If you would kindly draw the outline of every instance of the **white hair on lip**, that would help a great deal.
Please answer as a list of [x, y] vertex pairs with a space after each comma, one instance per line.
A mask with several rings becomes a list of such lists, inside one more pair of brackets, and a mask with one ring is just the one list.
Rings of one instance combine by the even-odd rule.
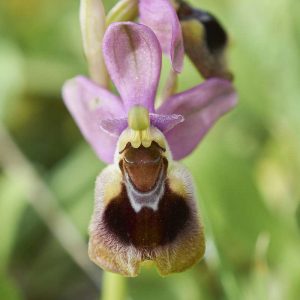
[[130, 201], [130, 203], [135, 212], [138, 213], [143, 207], [147, 207], [152, 209], [155, 211], [159, 210], [158, 209], [159, 201], [160, 201], [164, 194], [165, 189], [164, 170], [162, 169], [159, 176], [158, 180], [155, 186], [151, 191], [147, 192], [141, 192], [136, 189], [130, 179], [127, 173], [125, 175], [125, 184], [127, 192], [128, 197]]

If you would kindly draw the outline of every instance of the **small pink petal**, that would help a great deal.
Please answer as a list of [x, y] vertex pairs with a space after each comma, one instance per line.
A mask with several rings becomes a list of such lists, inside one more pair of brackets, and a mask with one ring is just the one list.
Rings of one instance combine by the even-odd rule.
[[107, 119], [101, 120], [100, 124], [99, 124], [102, 130], [103, 130], [109, 134], [112, 135], [119, 137], [124, 130], [128, 127], [128, 118], [126, 117], [122, 118], [114, 119]]
[[182, 114], [185, 120], [185, 121], [165, 134], [172, 152], [174, 159], [178, 160], [183, 158], [193, 151], [208, 131], [222, 115], [231, 110], [237, 104], [237, 96], [232, 84], [228, 81], [220, 79], [210, 79], [192, 89], [179, 94], [175, 95], [168, 99], [163, 104], [158, 110], [158, 113], [165, 114]]
[[151, 28], [155, 33], [161, 45], [163, 51], [169, 54], [172, 62], [173, 68], [175, 72], [180, 73], [183, 66], [184, 50], [181, 26], [175, 10], [169, 0], [140, 0], [139, 3], [140, 18], [141, 22]]
[[108, 28], [104, 38], [103, 45], [104, 56], [108, 71], [121, 96], [127, 111], [134, 105], [141, 105], [147, 108], [150, 112], [154, 112], [154, 101], [160, 76], [161, 66], [161, 57], [162, 55], [159, 43], [154, 33], [146, 26], [130, 22], [123, 22], [121, 23], [114, 23]]
[[184, 117], [181, 115], [176, 114], [166, 115], [154, 114], [150, 114], [150, 116], [151, 124], [156, 127], [161, 131], [164, 133], [168, 132], [176, 126], [184, 121]]
[[84, 77], [77, 77], [66, 82], [63, 88], [63, 97], [65, 104], [73, 117], [83, 135], [87, 141], [92, 147], [100, 159], [107, 163], [112, 163], [117, 141], [117, 137], [113, 136], [102, 130], [99, 124], [103, 119], [118, 118], [126, 116], [121, 100], [107, 90], [100, 87]]

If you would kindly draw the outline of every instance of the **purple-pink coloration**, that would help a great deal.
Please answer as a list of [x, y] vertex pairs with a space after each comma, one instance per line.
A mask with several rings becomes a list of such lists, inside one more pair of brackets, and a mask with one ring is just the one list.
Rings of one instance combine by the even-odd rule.
[[[183, 115], [173, 114], [164, 115], [162, 114], [150, 113], [150, 121], [152, 125], [158, 128], [163, 132], [166, 133], [172, 129], [176, 126], [184, 121]], [[114, 119], [106, 119], [99, 122], [100, 125], [103, 130], [112, 135], [119, 137], [124, 130], [128, 127], [128, 120], [127, 116], [122, 118]]]
[[63, 88], [63, 95], [65, 103], [79, 127], [83, 135], [93, 148], [101, 160], [107, 163], [112, 163], [119, 134], [127, 127], [127, 115], [130, 108], [135, 105], [142, 105], [149, 110], [151, 124], [163, 132], [169, 144], [174, 159], [180, 159], [192, 152], [206, 133], [220, 117], [232, 108], [236, 103], [236, 94], [230, 82], [219, 79], [211, 79], [189, 90], [173, 96], [168, 99], [155, 112], [154, 103], [160, 75], [162, 51], [158, 40], [154, 32], [147, 26], [130, 22], [112, 24], [106, 32], [103, 43], [104, 57], [108, 71], [120, 95], [118, 97], [84, 77], [77, 77], [68, 81]]
[[154, 101], [161, 71], [161, 61], [162, 57], [159, 42], [151, 30], [144, 26], [131, 23], [123, 23], [121, 24], [114, 24], [108, 28], [103, 41], [103, 53], [109, 74], [120, 94], [127, 111], [134, 105], [142, 105], [147, 108], [150, 112], [154, 112]]
[[180, 73], [183, 66], [184, 50], [182, 34], [180, 23], [176, 12], [169, 0], [139, 0], [139, 8], [140, 22], [152, 29], [157, 37], [164, 52], [170, 55], [171, 60], [173, 68], [175, 72]]
[[[165, 134], [175, 160], [181, 159], [192, 152], [207, 132], [219, 118], [236, 105], [237, 97], [232, 84], [228, 81], [221, 79], [214, 78], [206, 81], [200, 85], [182, 93], [177, 94], [171, 97], [158, 109], [158, 113], [165, 114], [180, 114], [184, 117], [185, 121], [174, 128]], [[180, 148], [179, 143], [184, 146]]]
[[100, 159], [107, 163], [111, 163], [113, 160], [114, 153], [118, 137], [109, 134], [101, 129], [99, 125], [102, 120], [107, 119], [115, 119], [124, 116], [124, 107], [121, 99], [107, 90], [102, 88], [83, 76], [79, 76], [66, 82], [63, 88], [63, 98], [67, 107], [77, 124], [81, 132], [87, 141], [92, 147]]

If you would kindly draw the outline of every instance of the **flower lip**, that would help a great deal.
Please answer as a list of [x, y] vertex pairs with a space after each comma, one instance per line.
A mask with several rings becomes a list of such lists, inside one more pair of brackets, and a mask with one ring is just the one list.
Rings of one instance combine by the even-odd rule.
[[[136, 161], [136, 156], [133, 161], [130, 161], [125, 155], [124, 160], [127, 163], [125, 164], [134, 165], [140, 164], [143, 165], [153, 165], [151, 164], [155, 165], [157, 164], [161, 161], [161, 157], [159, 155], [157, 158], [153, 159], [144, 159], [144, 158], [138, 161]], [[142, 148], [138, 148], [140, 152], [141, 149]]]
[[153, 260], [159, 272], [163, 276], [173, 273], [181, 272], [194, 265], [203, 257], [205, 249], [205, 239], [202, 227], [196, 213], [197, 207], [195, 202], [193, 185], [190, 174], [180, 164], [172, 162], [172, 167], [168, 170], [166, 180], [162, 181], [151, 191], [147, 193], [141, 193], [128, 184], [129, 181], [124, 181], [118, 166], [114, 165], [109, 166], [98, 176], [96, 184], [96, 201], [94, 213], [90, 227], [89, 255], [94, 262], [105, 270], [133, 277], [139, 274], [141, 263], [146, 260]]
[[[119, 240], [122, 246], [128, 246], [133, 245], [139, 252], [141, 256], [140, 260], [156, 259], [157, 254], [156, 250], [160, 247], [170, 245], [181, 233], [187, 224], [191, 214], [191, 211], [183, 199], [173, 194], [167, 189], [171, 196], [170, 198], [164, 197], [160, 204], [160, 208], [156, 211], [144, 206], [138, 213], [132, 208], [130, 203], [127, 198], [122, 198], [118, 201], [113, 201], [109, 204], [104, 213], [104, 220], [106, 228], [109, 230], [110, 235], [113, 235], [115, 239]], [[126, 196], [126, 191], [125, 189], [121, 192]], [[154, 226], [149, 226], [150, 222]]]
[[[123, 158], [119, 164], [122, 171], [124, 173], [127, 175], [130, 182], [138, 191], [143, 192], [150, 192], [157, 185], [159, 180], [164, 180], [166, 170], [168, 165], [167, 161], [163, 158], [162, 154], [163, 152], [160, 146], [156, 143], [152, 142], [149, 148], [142, 146], [136, 149], [131, 146], [132, 145], [127, 146], [122, 156]], [[161, 176], [163, 172], [163, 178]]]

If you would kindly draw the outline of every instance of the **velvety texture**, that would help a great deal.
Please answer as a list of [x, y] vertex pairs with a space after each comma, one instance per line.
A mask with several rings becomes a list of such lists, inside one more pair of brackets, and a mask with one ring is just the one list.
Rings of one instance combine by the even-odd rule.
[[[171, 160], [169, 169], [165, 174], [166, 178], [156, 184], [163, 187], [163, 193], [157, 201], [154, 193], [155, 187], [150, 193], [154, 198], [149, 198], [149, 193], [145, 193], [145, 198], [139, 199], [136, 193], [134, 197], [128, 183], [128, 177], [121, 174], [119, 165], [110, 165], [103, 170], [96, 181], [95, 204], [93, 216], [89, 229], [90, 238], [89, 243], [89, 255], [92, 261], [107, 271], [115, 272], [124, 276], [138, 276], [141, 264], [144, 260], [153, 260], [160, 274], [164, 276], [169, 274], [183, 271], [195, 264], [203, 257], [205, 250], [205, 239], [203, 229], [197, 211], [197, 205], [195, 199], [194, 189], [191, 176], [183, 166]], [[127, 157], [129, 161], [136, 162], [139, 158]], [[158, 202], [157, 209], [152, 207], [150, 202]], [[155, 160], [156, 155], [151, 155], [146, 160]], [[137, 203], [144, 204], [137, 210]], [[123, 160], [125, 156], [120, 155], [119, 159]], [[163, 157], [166, 152], [160, 153]]]
[[179, 232], [185, 230], [185, 225], [189, 219], [190, 211], [185, 199], [175, 194], [166, 186], [166, 195], [160, 202], [158, 212], [148, 208], [144, 208], [137, 214], [130, 205], [125, 187], [123, 186], [121, 194], [119, 195], [117, 199], [113, 199], [106, 208], [104, 214], [104, 221], [108, 230], [122, 243], [125, 245], [133, 245], [139, 249], [144, 257], [146, 251], [157, 247], [167, 245], [173, 242], [177, 237]]

